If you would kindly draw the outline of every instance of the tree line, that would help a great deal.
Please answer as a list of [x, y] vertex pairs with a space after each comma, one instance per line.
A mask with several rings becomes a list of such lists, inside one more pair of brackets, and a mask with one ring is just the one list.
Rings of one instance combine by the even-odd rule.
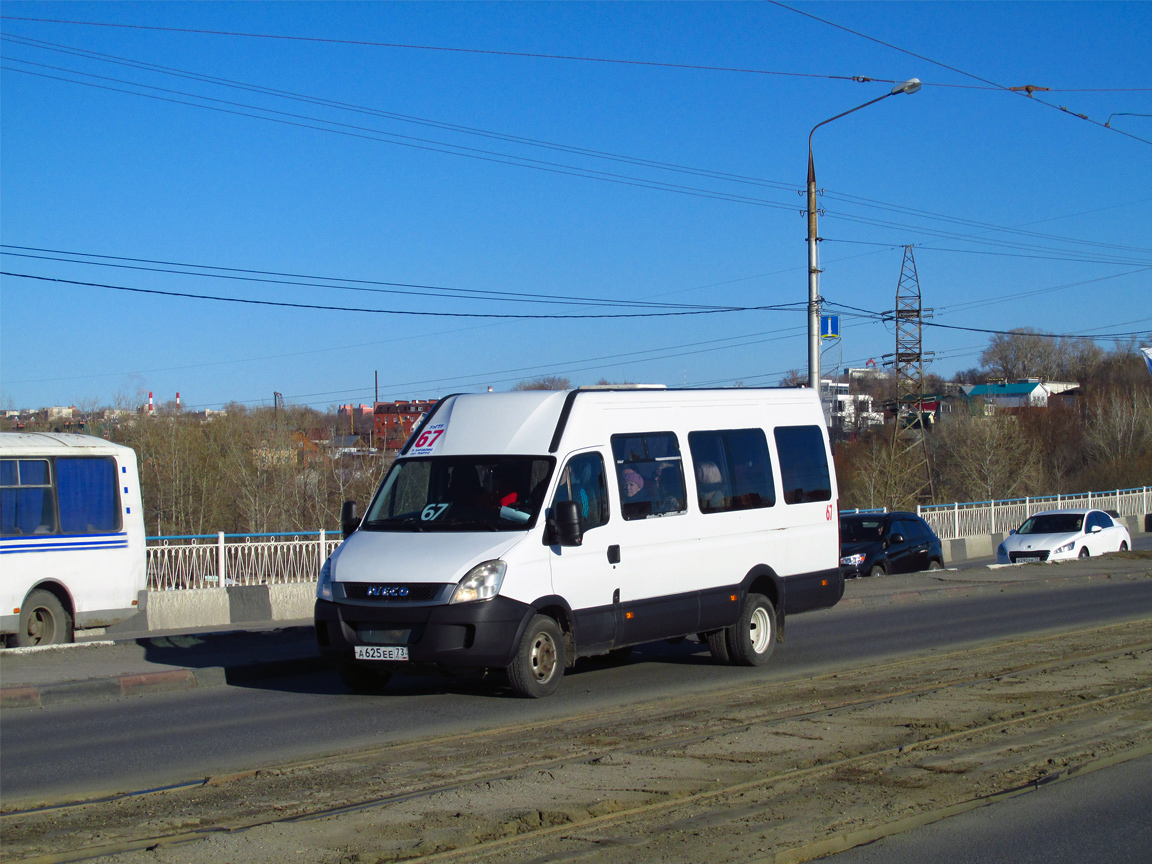
[[[981, 358], [981, 365], [956, 377], [967, 384], [1033, 377], [1078, 383], [1074, 396], [1050, 400], [1048, 407], [1024, 408], [984, 415], [982, 402], [956, 403], [961, 409], [945, 415], [930, 431], [902, 430], [898, 437], [891, 422], [835, 448], [842, 508], [886, 507], [901, 509], [928, 502], [921, 493], [930, 471], [932, 503], [979, 501], [1139, 487], [1152, 484], [1152, 377], [1135, 343], [1121, 344], [1107, 352], [1087, 340], [1048, 338], [1029, 329], [993, 337]], [[909, 436], [923, 435], [922, 447], [907, 447]]]
[[[978, 403], [947, 415], [929, 431], [894, 434], [893, 424], [872, 428], [834, 448], [842, 508], [904, 508], [928, 502], [920, 493], [930, 471], [933, 503], [977, 501], [1152, 485], [1152, 379], [1134, 342], [1107, 352], [1084, 340], [1046, 339], [1031, 330], [992, 338], [978, 367], [961, 373], [958, 380], [985, 381], [999, 378], [1058, 377], [1079, 383], [1078, 396], [1046, 407], [984, 415]], [[167, 403], [152, 416], [87, 423], [86, 431], [132, 447], [138, 454], [147, 530], [150, 535], [203, 535], [222, 531], [235, 534], [310, 531], [337, 528], [342, 502], [354, 499], [364, 508], [394, 458], [395, 451], [349, 452], [331, 444], [348, 431], [348, 419], [302, 407], [249, 409], [232, 403], [225, 413], [204, 420]], [[556, 375], [522, 381], [512, 389], [568, 389], [572, 382]], [[891, 398], [892, 380], [877, 379], [870, 384], [877, 399]], [[939, 392], [956, 386], [935, 377], [926, 386]], [[924, 435], [920, 447], [909, 447], [908, 435]], [[53, 428], [46, 420], [38, 428]]]

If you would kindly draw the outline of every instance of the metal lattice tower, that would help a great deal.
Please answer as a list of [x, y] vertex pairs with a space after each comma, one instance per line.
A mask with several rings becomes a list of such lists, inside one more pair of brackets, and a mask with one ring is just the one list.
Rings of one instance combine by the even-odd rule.
[[911, 245], [906, 245], [896, 294], [894, 318], [896, 334], [896, 347], [893, 362], [897, 388], [896, 399], [896, 415], [892, 441], [892, 457], [888, 499], [894, 505], [904, 502], [926, 503], [932, 500], [933, 492], [926, 437], [927, 421], [923, 406], [924, 388], [924, 353], [922, 349], [922, 325], [924, 313], [916, 266]]

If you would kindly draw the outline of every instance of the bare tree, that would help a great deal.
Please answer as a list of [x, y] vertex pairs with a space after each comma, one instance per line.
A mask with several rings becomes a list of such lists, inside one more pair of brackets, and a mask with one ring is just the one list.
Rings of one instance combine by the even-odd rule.
[[572, 389], [571, 381], [567, 377], [557, 376], [540, 376], [535, 378], [523, 380], [516, 383], [512, 389], [518, 391], [541, 390], [565, 390]]
[[1035, 484], [1039, 460], [1033, 444], [1023, 433], [1015, 416], [976, 417], [962, 414], [956, 416], [935, 433], [937, 475], [942, 479], [944, 500], [983, 501], [1010, 498], [1027, 494]]

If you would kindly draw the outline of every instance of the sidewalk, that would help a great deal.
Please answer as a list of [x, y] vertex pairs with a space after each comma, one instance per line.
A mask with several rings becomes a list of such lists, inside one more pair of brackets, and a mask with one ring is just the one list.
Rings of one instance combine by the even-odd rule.
[[[204, 628], [202, 632], [145, 633], [63, 646], [0, 651], [0, 708], [35, 707], [223, 685], [318, 671], [330, 666], [318, 655], [311, 619], [231, 630]], [[1152, 557], [1113, 557], [1058, 563], [948, 570], [848, 580], [843, 600], [833, 609], [811, 614], [836, 614], [863, 607], [953, 599], [959, 596], [1092, 585], [1103, 582], [1152, 579]]]

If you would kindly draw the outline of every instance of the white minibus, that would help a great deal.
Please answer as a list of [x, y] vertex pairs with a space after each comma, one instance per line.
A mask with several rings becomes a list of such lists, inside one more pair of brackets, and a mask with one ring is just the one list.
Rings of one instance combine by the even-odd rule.
[[74, 630], [109, 627], [137, 613], [140, 595], [146, 588], [145, 535], [136, 455], [133, 449], [90, 436], [73, 434], [0, 432], [0, 634], [17, 647], [73, 642]]
[[445, 669], [506, 669], [513, 692], [530, 698], [551, 694], [577, 657], [608, 654], [620, 657], [636, 644], [697, 635], [719, 662], [760, 666], [784, 637], [785, 614], [833, 606], [842, 596], [836, 483], [823, 415], [815, 393], [801, 389], [674, 390], [639, 386], [448, 396], [436, 404], [407, 442], [361, 518], [347, 501], [342, 522], [346, 539], [322, 566], [314, 619], [320, 651], [335, 661], [346, 684], [354, 690], [378, 690], [404, 664]]

